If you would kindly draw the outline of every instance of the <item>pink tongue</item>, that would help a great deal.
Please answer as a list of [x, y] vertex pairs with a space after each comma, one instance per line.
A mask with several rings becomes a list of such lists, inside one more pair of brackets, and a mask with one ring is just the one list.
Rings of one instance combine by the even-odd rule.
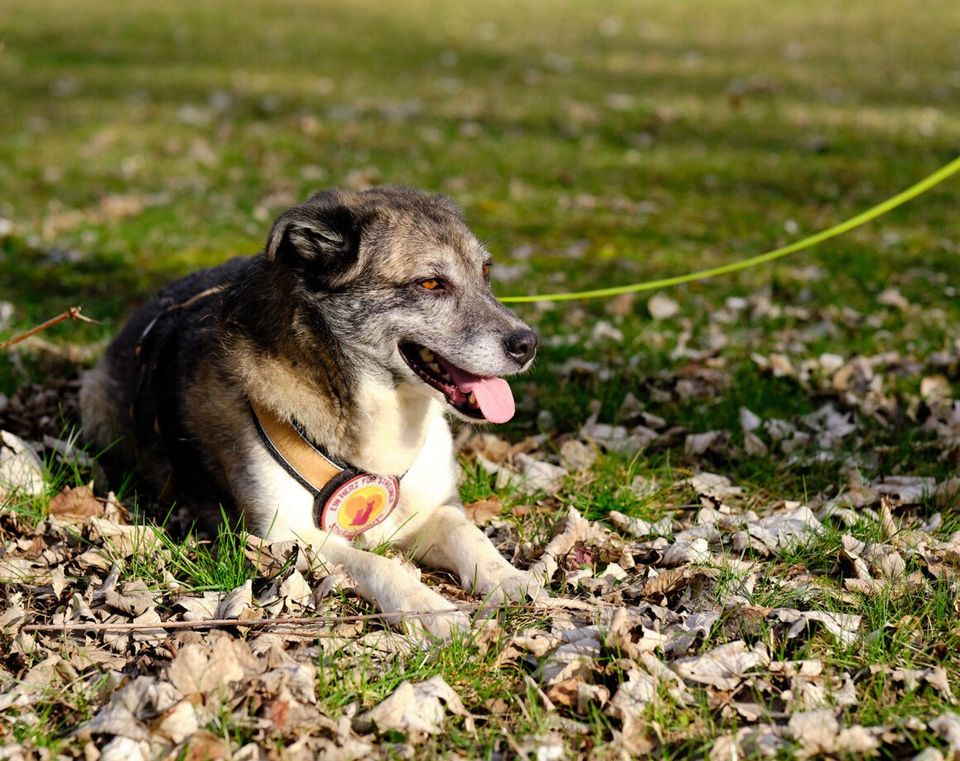
[[495, 423], [504, 423], [511, 419], [515, 412], [515, 402], [510, 388], [507, 382], [501, 378], [476, 376], [452, 365], [445, 363], [446, 368], [458, 388], [466, 395], [474, 393], [479, 407], [484, 417], [489, 421]]

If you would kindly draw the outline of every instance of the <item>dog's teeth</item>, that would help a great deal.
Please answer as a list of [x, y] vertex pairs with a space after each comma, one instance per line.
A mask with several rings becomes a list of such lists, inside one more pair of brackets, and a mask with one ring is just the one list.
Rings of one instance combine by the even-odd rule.
[[433, 353], [429, 350], [425, 348], [420, 348], [420, 357], [426, 362], [432, 362], [434, 358]]
[[430, 362], [428, 366], [434, 372], [438, 374], [442, 373], [441, 372], [441, 368], [439, 364], [434, 362]]
[[470, 392], [468, 399], [469, 401], [473, 406], [477, 406], [477, 400], [474, 392]]

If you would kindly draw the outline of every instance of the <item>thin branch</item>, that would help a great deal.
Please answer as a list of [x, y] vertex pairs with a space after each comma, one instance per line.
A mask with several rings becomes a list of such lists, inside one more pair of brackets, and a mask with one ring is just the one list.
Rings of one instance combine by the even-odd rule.
[[38, 325], [23, 333], [0, 343], [0, 351], [5, 350], [23, 341], [32, 336], [56, 325], [68, 319], [76, 321], [81, 321], [94, 324], [99, 324], [96, 320], [91, 319], [81, 314], [81, 307], [71, 307], [71, 308], [39, 325]]
[[436, 611], [399, 611], [379, 613], [329, 617], [282, 617], [255, 619], [211, 619], [205, 620], [131, 623], [99, 623], [31, 624], [23, 626], [21, 631], [30, 632], [53, 633], [75, 631], [139, 631], [160, 629], [173, 630], [193, 630], [237, 627], [242, 628], [262, 628], [276, 625], [313, 626], [330, 626], [339, 623], [381, 619], [391, 617], [422, 618], [461, 612], [459, 608], [453, 608]]
[[[57, 624], [27, 624], [20, 629], [26, 633], [62, 633], [76, 631], [96, 632], [107, 631], [130, 632], [156, 630], [197, 630], [227, 628], [265, 628], [275, 626], [297, 626], [310, 627], [331, 626], [342, 623], [399, 618], [417, 619], [477, 610], [477, 604], [462, 607], [431, 611], [395, 611], [355, 615], [306, 617], [296, 616], [250, 619], [216, 619], [181, 621], [126, 623], [106, 623], [84, 622]], [[493, 607], [488, 610], [545, 611], [567, 611], [567, 605], [512, 604]]]

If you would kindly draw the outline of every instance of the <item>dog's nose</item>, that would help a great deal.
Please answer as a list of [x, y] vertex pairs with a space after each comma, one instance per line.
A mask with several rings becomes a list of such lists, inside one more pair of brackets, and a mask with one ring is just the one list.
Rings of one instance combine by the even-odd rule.
[[508, 356], [520, 365], [526, 364], [534, 355], [536, 351], [538, 343], [538, 337], [536, 333], [529, 329], [521, 329], [506, 337], [504, 344], [505, 350]]

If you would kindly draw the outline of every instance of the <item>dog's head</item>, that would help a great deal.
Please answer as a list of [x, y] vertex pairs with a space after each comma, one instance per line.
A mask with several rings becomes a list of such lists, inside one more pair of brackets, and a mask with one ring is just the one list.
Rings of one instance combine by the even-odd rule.
[[444, 401], [455, 413], [468, 420], [506, 422], [514, 413], [513, 395], [503, 377], [525, 370], [533, 360], [538, 341], [536, 333], [494, 298], [489, 283], [491, 256], [466, 226], [459, 211], [449, 199], [405, 188], [379, 188], [363, 192], [326, 191], [285, 212], [272, 227], [265, 252], [268, 263], [289, 273], [297, 305], [299, 332], [303, 341], [339, 341], [341, 352], [361, 358], [361, 365]]

